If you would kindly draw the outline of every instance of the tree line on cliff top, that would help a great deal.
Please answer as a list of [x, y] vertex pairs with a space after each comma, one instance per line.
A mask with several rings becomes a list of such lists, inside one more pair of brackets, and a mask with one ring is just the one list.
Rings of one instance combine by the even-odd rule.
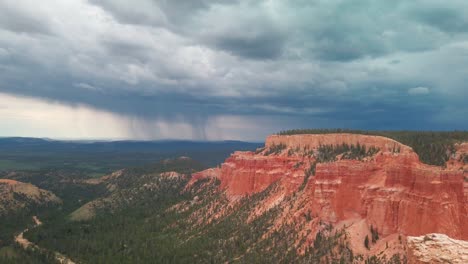
[[421, 161], [427, 164], [433, 165], [444, 166], [449, 159], [451, 155], [455, 153], [455, 143], [468, 141], [468, 131], [373, 131], [361, 130], [339, 129], [295, 129], [278, 132], [278, 135], [318, 134], [345, 133], [381, 136], [393, 139], [403, 144], [410, 146], [418, 154]]

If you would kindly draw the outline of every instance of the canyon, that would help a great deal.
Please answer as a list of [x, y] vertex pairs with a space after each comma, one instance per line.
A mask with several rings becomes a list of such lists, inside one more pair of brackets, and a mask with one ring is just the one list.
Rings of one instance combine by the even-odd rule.
[[[8, 180], [0, 180], [0, 193], [10, 201], [24, 202], [24, 208], [43, 208], [23, 217], [11, 218], [27, 220], [10, 229], [3, 240], [18, 244], [28, 241], [36, 245], [37, 253], [55, 260], [59, 256], [67, 256], [78, 263], [93, 263], [99, 258], [104, 263], [165, 263], [169, 262], [188, 263], [372, 263], [464, 263], [468, 255], [467, 234], [468, 177], [467, 173], [468, 135], [462, 137], [455, 133], [435, 136], [431, 133], [401, 132], [389, 134], [390, 138], [362, 133], [323, 133], [270, 135], [263, 146], [259, 144], [248, 151], [237, 151], [225, 157], [225, 161], [216, 167], [208, 168], [187, 157], [166, 159], [141, 167], [122, 168], [99, 177], [61, 177], [70, 171], [58, 171], [58, 175], [41, 173], [9, 172], [5, 174]], [[55, 200], [52, 192], [63, 200], [50, 207], [44, 202]], [[20, 209], [21, 203], [4, 202]], [[34, 182], [42, 189], [23, 182]], [[43, 225], [37, 224], [37, 217], [44, 221]], [[90, 244], [97, 249], [91, 252], [88, 248]], [[35, 199], [45, 206], [35, 206]], [[21, 248], [16, 248], [16, 253], [21, 254]]]
[[[254, 219], [275, 207], [281, 211], [280, 216], [275, 220], [277, 228], [285, 223], [292, 226], [306, 243], [299, 245], [299, 253], [312, 244], [321, 228], [320, 222], [331, 223], [335, 229], [344, 228], [351, 234], [350, 244], [355, 252], [366, 255], [377, 254], [384, 251], [405, 252], [407, 246], [404, 242], [406, 237], [438, 233], [444, 234], [453, 239], [468, 240], [468, 195], [467, 168], [462, 157], [467, 154], [468, 143], [456, 144], [456, 152], [452, 154], [446, 166], [435, 166], [422, 163], [412, 148], [386, 137], [354, 134], [338, 133], [337, 134], [297, 135], [273, 135], [266, 138], [265, 147], [254, 152], [235, 152], [219, 167], [193, 174], [186, 190], [202, 179], [215, 179], [220, 182], [219, 187], [233, 206], [243, 198], [269, 190], [267, 197], [250, 212], [249, 219]], [[346, 157], [346, 153], [338, 153], [334, 159], [324, 162], [319, 159], [322, 146], [340, 146], [344, 144], [366, 149], [378, 149], [374, 154], [354, 159]], [[371, 237], [374, 230], [381, 237], [367, 248], [363, 242], [367, 237]], [[305, 214], [314, 220], [308, 222], [304, 220]]]

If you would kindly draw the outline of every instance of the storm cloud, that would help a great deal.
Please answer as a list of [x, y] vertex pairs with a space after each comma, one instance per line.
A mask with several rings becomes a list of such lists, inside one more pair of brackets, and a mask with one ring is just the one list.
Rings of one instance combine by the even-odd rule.
[[[467, 79], [468, 65], [468, 3], [464, 1], [345, 1], [284, 1], [220, 0], [172, 1], [140, 0], [132, 1], [88, 0], [37, 1], [19, 0], [2, 0], [0, 7], [0, 109], [19, 108], [21, 102], [47, 110], [48, 118], [54, 119], [55, 106], [65, 107], [71, 119], [81, 115], [97, 126], [86, 126], [87, 133], [75, 134], [71, 131], [54, 134], [59, 123], [41, 128], [44, 136], [56, 137], [106, 137], [92, 116], [104, 119], [114, 131], [109, 137], [154, 139], [169, 138], [261, 140], [266, 134], [289, 128], [308, 127], [343, 127], [367, 129], [468, 129]], [[0, 111], [0, 120], [11, 120], [0, 124], [1, 136], [23, 135], [28, 121], [22, 117], [13, 122], [10, 111]], [[166, 133], [173, 128], [188, 133]], [[7, 98], [17, 98], [14, 105]]]

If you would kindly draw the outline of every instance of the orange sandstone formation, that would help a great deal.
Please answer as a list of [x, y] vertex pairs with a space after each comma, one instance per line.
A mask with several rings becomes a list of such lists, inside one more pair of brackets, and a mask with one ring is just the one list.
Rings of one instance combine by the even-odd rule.
[[[275, 182], [279, 185], [280, 193], [269, 199], [276, 204], [286, 196], [296, 195], [296, 210], [309, 211], [318, 219], [336, 224], [350, 219], [363, 220], [377, 229], [381, 235], [399, 234], [417, 236], [429, 233], [442, 233], [457, 239], [468, 240], [468, 184], [464, 179], [467, 175], [463, 167], [448, 165], [446, 169], [421, 163], [416, 153], [409, 147], [393, 140], [383, 137], [352, 134], [327, 134], [323, 135], [311, 135], [271, 136], [267, 138], [264, 150], [253, 152], [235, 152], [220, 167], [194, 174], [189, 186], [198, 180], [204, 178], [216, 178], [220, 180], [220, 188], [225, 191], [228, 198], [232, 200], [263, 191]], [[372, 156], [359, 160], [339, 159], [333, 162], [317, 163], [314, 176], [306, 177], [307, 172], [316, 161], [315, 154], [321, 145], [339, 145], [344, 143], [369, 147], [377, 147], [380, 151]], [[282, 144], [279, 152], [270, 154], [268, 150]], [[466, 144], [460, 144], [458, 150], [464, 153]], [[265, 209], [272, 206], [265, 203]], [[257, 212], [266, 211], [259, 208]]]
[[14, 185], [19, 184], [19, 182], [14, 180], [8, 179], [0, 179], [0, 184], [10, 185]]

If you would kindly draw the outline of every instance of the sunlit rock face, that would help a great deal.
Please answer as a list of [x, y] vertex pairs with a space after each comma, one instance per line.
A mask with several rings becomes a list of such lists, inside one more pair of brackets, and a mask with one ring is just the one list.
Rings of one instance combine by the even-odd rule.
[[13, 180], [7, 179], [0, 179], [0, 216], [8, 213], [15, 212], [19, 211], [23, 209], [29, 209], [34, 208], [48, 204], [57, 204], [61, 203], [61, 200], [51, 192], [41, 189], [29, 183], [25, 183]]
[[433, 263], [447, 263], [460, 264], [468, 263], [468, 241], [455, 240], [443, 234], [428, 234], [417, 237], [408, 237], [407, 240], [408, 247], [407, 249], [408, 263], [418, 264]]
[[275, 145], [284, 144], [290, 148], [308, 148], [315, 149], [322, 145], [336, 145], [344, 143], [356, 145], [359, 144], [368, 147], [377, 147], [385, 152], [391, 151], [395, 148], [400, 148], [400, 153], [407, 153], [412, 152], [411, 148], [396, 141], [391, 139], [379, 136], [364, 135], [343, 133], [336, 133], [332, 134], [315, 134], [293, 135], [272, 135], [267, 137], [265, 144], [267, 148]]
[[[242, 197], [263, 191], [274, 183], [278, 185], [277, 190], [268, 201], [262, 206], [266, 208], [256, 208], [256, 213], [263, 212], [286, 197], [294, 196], [292, 209], [283, 209], [293, 216], [299, 214], [291, 211], [311, 212], [317, 219], [336, 224], [352, 219], [363, 220], [377, 229], [382, 236], [394, 234], [417, 236], [429, 233], [442, 233], [457, 239], [468, 240], [468, 189], [465, 179], [466, 173], [463, 167], [446, 165], [446, 168], [427, 165], [420, 162], [417, 154], [410, 147], [384, 137], [352, 134], [326, 134], [324, 135], [304, 135], [282, 136], [274, 135], [267, 138], [265, 148], [254, 152], [235, 152], [219, 167], [194, 174], [189, 185], [203, 178], [217, 178], [220, 182], [220, 187], [231, 201], [235, 201]], [[378, 148], [379, 151], [359, 160], [338, 158], [334, 161], [316, 163], [314, 174], [307, 171], [317, 162], [316, 155], [319, 147], [325, 145], [338, 145], [347, 144]], [[459, 152], [465, 151], [465, 147], [458, 147]], [[291, 221], [294, 217], [289, 217], [284, 221]]]

